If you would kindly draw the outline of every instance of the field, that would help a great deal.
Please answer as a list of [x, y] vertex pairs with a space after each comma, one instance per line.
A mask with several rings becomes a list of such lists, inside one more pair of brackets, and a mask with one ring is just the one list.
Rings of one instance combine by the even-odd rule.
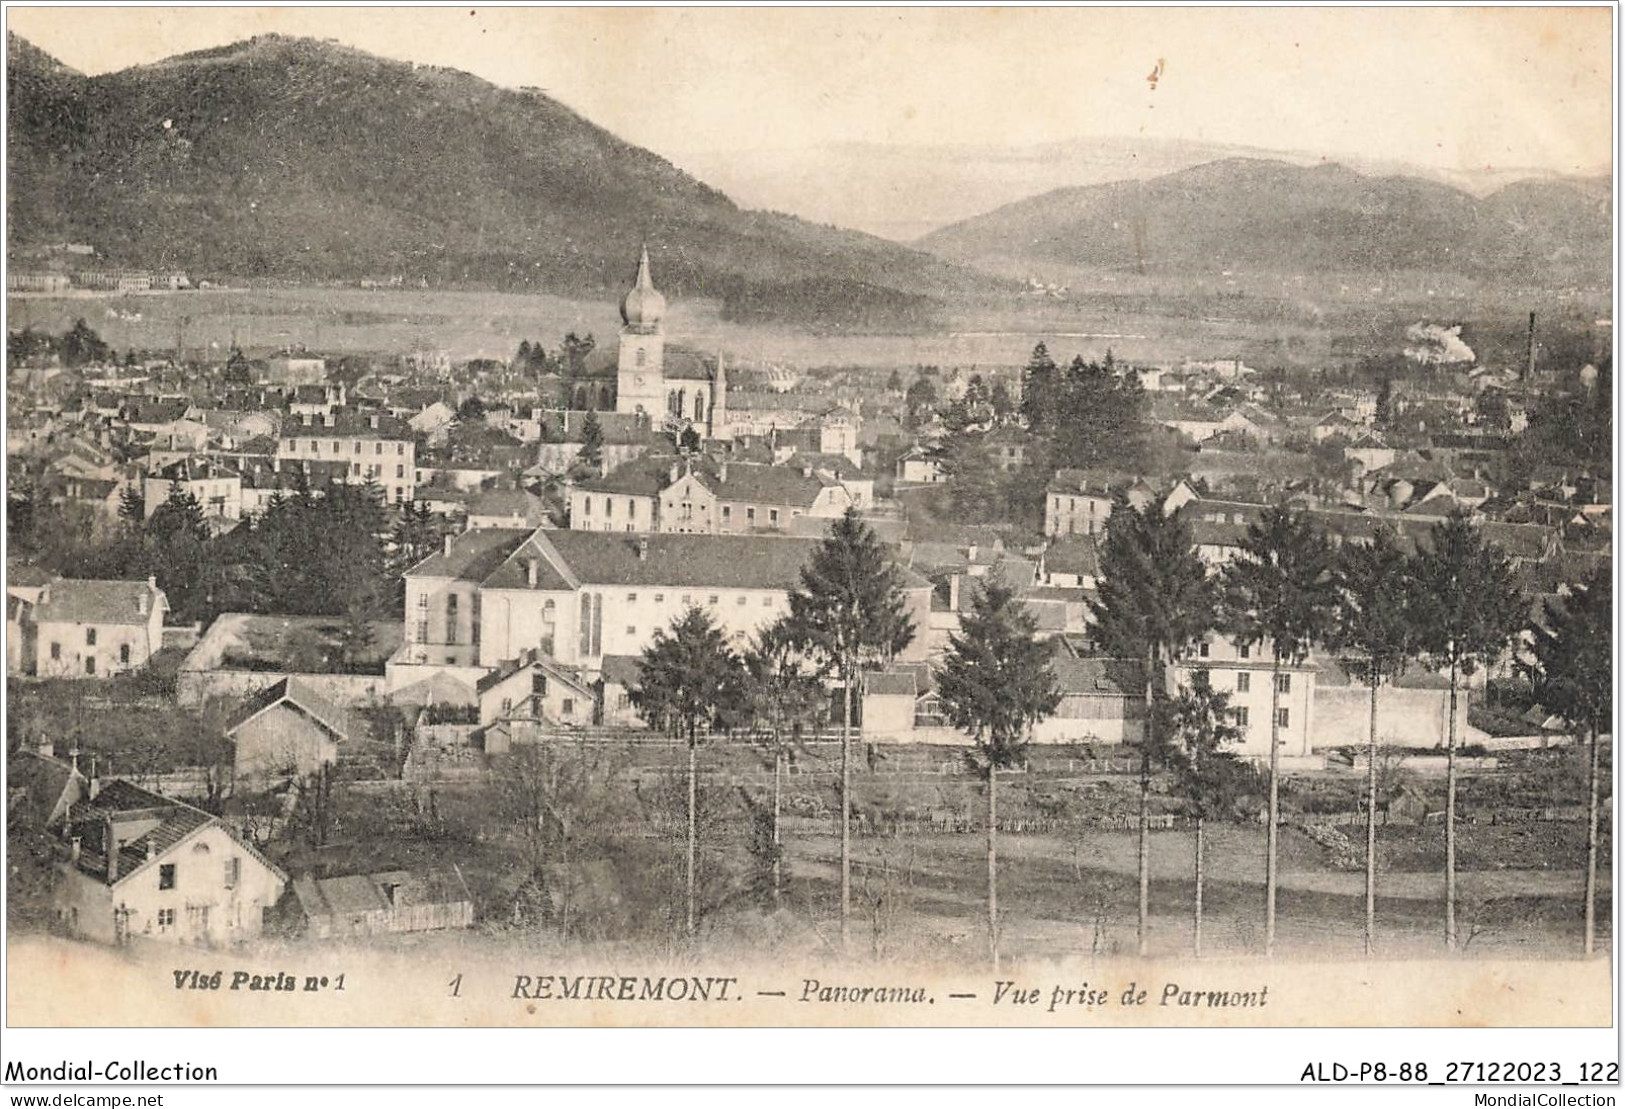
[[[721, 319], [717, 302], [673, 293], [665, 330], [671, 341], [706, 351], [721, 350], [734, 365], [859, 366], [1013, 366], [1023, 364], [1036, 341], [1047, 341], [1057, 356], [1101, 357], [1109, 347], [1121, 358], [1150, 362], [1239, 357], [1259, 367], [1320, 365], [1366, 353], [1398, 354], [1405, 326], [1419, 319], [1482, 322], [1517, 332], [1531, 307], [1591, 322], [1580, 304], [1514, 290], [1476, 290], [1474, 300], [1438, 289], [1430, 296], [1421, 277], [1381, 294], [1318, 280], [1317, 287], [1238, 289], [1113, 276], [1086, 281], [1064, 299], [1013, 297], [956, 305], [947, 330], [923, 335], [814, 334], [788, 327], [738, 324]], [[254, 355], [298, 345], [328, 353], [404, 354], [416, 350], [444, 350], [455, 360], [511, 357], [522, 339], [556, 346], [566, 332], [591, 333], [603, 343], [621, 325], [610, 289], [601, 300], [574, 300], [548, 295], [445, 290], [371, 290], [354, 287], [266, 287], [144, 294], [7, 295], [11, 326], [62, 332], [81, 316], [117, 350], [173, 351], [180, 345], [190, 357], [222, 360], [234, 343]]]
[[[487, 785], [347, 789], [330, 840], [319, 847], [292, 838], [271, 848], [285, 869], [340, 873], [365, 869], [459, 865], [474, 893], [477, 929], [497, 947], [523, 936], [574, 951], [699, 949], [814, 959], [839, 951], [839, 849], [831, 807], [835, 792], [825, 759], [785, 785], [781, 895], [774, 899], [763, 822], [769, 779], [749, 751], [708, 748], [700, 783], [697, 937], [682, 937], [684, 805], [677, 750], [653, 744], [607, 757], [596, 769], [612, 776], [552, 802], [593, 816], [572, 834], [567, 863], [560, 842], [535, 843], [514, 816], [514, 784], [529, 772], [499, 763]], [[854, 775], [856, 810], [863, 818], [853, 842], [853, 955], [974, 967], [986, 954], [986, 858], [976, 782], [966, 777], [864, 768]], [[1012, 960], [1131, 957], [1137, 950], [1137, 854], [1132, 781], [1119, 775], [1086, 781], [1036, 773], [1002, 788], [1001, 812], [1032, 830], [1003, 832], [998, 843], [1002, 951]], [[1584, 826], [1575, 820], [1493, 824], [1482, 811], [1465, 807], [1459, 829], [1459, 931], [1464, 955], [1477, 958], [1564, 958], [1580, 950], [1585, 856]], [[1363, 826], [1310, 833], [1292, 816], [1281, 837], [1277, 957], [1304, 961], [1363, 957]], [[1443, 956], [1443, 828], [1397, 822], [1379, 827], [1378, 958], [1401, 959]], [[1211, 822], [1207, 830], [1203, 954], [1215, 957], [1254, 957], [1262, 952], [1264, 834], [1256, 823]], [[1193, 833], [1182, 824], [1152, 833], [1151, 955], [1176, 959], [1191, 954], [1193, 924]], [[1610, 935], [1606, 877], [1599, 899], [1601, 947]], [[1599, 870], [1610, 871], [1607, 828]]]

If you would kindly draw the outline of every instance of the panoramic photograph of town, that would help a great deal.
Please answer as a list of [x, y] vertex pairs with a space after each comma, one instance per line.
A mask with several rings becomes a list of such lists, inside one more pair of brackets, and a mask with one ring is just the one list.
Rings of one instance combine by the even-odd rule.
[[[8, 9], [6, 74], [6, 929], [13, 1019], [99, 1024], [38, 984], [77, 967], [125, 968], [154, 995], [356, 992], [347, 958], [426, 968], [422, 989], [453, 1004], [471, 990], [457, 959], [502, 967], [490, 996], [503, 1003], [764, 1001], [774, 1022], [995, 1020], [1014, 1003], [1062, 1018], [1118, 1005], [1123, 966], [1228, 967], [1206, 979], [1138, 976], [1162, 1012], [1270, 1011], [1273, 967], [1480, 967], [1505, 961], [1568, 969], [1608, 1004], [1613, 952], [1613, 185], [1610, 9], [941, 10], [123, 9]], [[1090, 966], [1108, 992], [1037, 968]], [[333, 1010], [334, 1023], [383, 1023], [375, 1009]], [[1513, 1008], [1472, 1021], [1545, 1023]]]

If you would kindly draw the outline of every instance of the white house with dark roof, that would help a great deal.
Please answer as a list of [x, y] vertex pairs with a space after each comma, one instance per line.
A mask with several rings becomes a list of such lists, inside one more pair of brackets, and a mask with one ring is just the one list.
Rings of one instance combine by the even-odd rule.
[[794, 520], [804, 517], [834, 519], [858, 503], [844, 483], [810, 461], [798, 466], [668, 458], [641, 459], [625, 464], [610, 474], [570, 488], [570, 530], [626, 533], [735, 534], [786, 532]]
[[[789, 593], [800, 586], [801, 571], [819, 545], [818, 540], [749, 536], [615, 533], [541, 529], [527, 533], [504, 529], [483, 529], [448, 538], [445, 548], [406, 573], [407, 639], [389, 664], [391, 689], [425, 679], [434, 668], [452, 668], [461, 679], [475, 667], [487, 674], [534, 652], [587, 677], [601, 672], [609, 658], [639, 656], [655, 635], [691, 607], [703, 608], [727, 635], [743, 639], [787, 612]], [[904, 657], [925, 657], [931, 584], [912, 570], [898, 566], [918, 634]]]
[[1125, 493], [1134, 508], [1142, 508], [1156, 498], [1156, 490], [1138, 476], [1096, 470], [1060, 469], [1047, 485], [1045, 503], [1045, 534], [1054, 537], [1104, 534], [1117, 492]]
[[42, 677], [106, 677], [143, 667], [162, 644], [163, 615], [168, 609], [166, 596], [151, 577], [143, 581], [58, 579], [41, 588], [34, 603], [20, 602], [15, 622], [23, 643], [18, 655], [23, 674]]
[[377, 483], [389, 504], [413, 501], [416, 481], [414, 436], [410, 427], [398, 418], [374, 413], [363, 414], [345, 410], [331, 417], [304, 417], [310, 422], [285, 422], [277, 442], [277, 461], [285, 467], [310, 462], [339, 462], [347, 465], [346, 482], [352, 484]]
[[265, 911], [275, 905], [287, 885], [287, 875], [222, 821], [198, 809], [118, 779], [97, 788], [94, 782], [87, 797], [71, 807], [66, 825], [69, 858], [60, 865], [53, 901], [60, 923], [73, 935], [119, 945], [137, 937], [166, 942], [204, 946], [226, 946], [255, 939], [262, 933]]
[[231, 520], [241, 519], [243, 506], [242, 477], [237, 470], [221, 461], [200, 456], [191, 456], [174, 462], [152, 473], [145, 479], [143, 491], [145, 516], [149, 518], [161, 507], [176, 488], [196, 499], [205, 517], [214, 517]]

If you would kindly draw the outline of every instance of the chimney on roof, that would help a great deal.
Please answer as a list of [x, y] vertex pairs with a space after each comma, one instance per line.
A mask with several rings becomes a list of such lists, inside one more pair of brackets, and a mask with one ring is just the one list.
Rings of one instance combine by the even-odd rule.
[[681, 463], [674, 459], [669, 468], [669, 482], [674, 483], [678, 480], [681, 469]]
[[727, 480], [728, 463], [724, 460], [719, 464], [717, 477], [719, 483], [725, 484]]
[[118, 878], [119, 846], [115, 837], [115, 829], [111, 816], [104, 818], [103, 825], [103, 841], [106, 866], [107, 879], [110, 884]]
[[145, 841], [145, 852], [146, 860], [150, 862], [156, 855], [156, 845], [154, 837], [148, 836]]
[[454, 537], [452, 533], [449, 532], [443, 536], [443, 555], [448, 558], [451, 556], [453, 547]]
[[88, 784], [88, 797], [92, 800], [96, 799], [100, 791], [99, 770], [99, 759], [93, 754], [91, 772]]
[[54, 742], [49, 739], [45, 739], [38, 744], [36, 751], [39, 756], [47, 758], [54, 758]]
[[137, 601], [138, 615], [144, 616], [148, 615], [149, 598], [150, 596], [149, 589], [142, 589], [138, 594]]
[[70, 860], [75, 863], [80, 860], [82, 848], [82, 837], [78, 836], [73, 836], [70, 840]]
[[638, 540], [637, 549], [637, 553], [639, 561], [647, 561], [648, 555], [648, 540], [646, 535], [640, 535]]
[[539, 560], [534, 557], [527, 560], [527, 583], [530, 588], [536, 588], [539, 580]]
[[69, 753], [70, 757], [71, 766], [74, 773], [79, 773], [78, 760], [80, 750], [76, 741]]

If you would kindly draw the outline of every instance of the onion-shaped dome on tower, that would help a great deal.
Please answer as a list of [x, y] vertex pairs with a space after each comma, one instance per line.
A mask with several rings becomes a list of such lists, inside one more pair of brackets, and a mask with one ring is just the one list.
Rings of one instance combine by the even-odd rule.
[[624, 297], [621, 304], [621, 314], [626, 327], [643, 332], [653, 332], [659, 325], [665, 312], [666, 302], [662, 294], [654, 288], [650, 274], [649, 254], [645, 245], [642, 251], [635, 285]]

